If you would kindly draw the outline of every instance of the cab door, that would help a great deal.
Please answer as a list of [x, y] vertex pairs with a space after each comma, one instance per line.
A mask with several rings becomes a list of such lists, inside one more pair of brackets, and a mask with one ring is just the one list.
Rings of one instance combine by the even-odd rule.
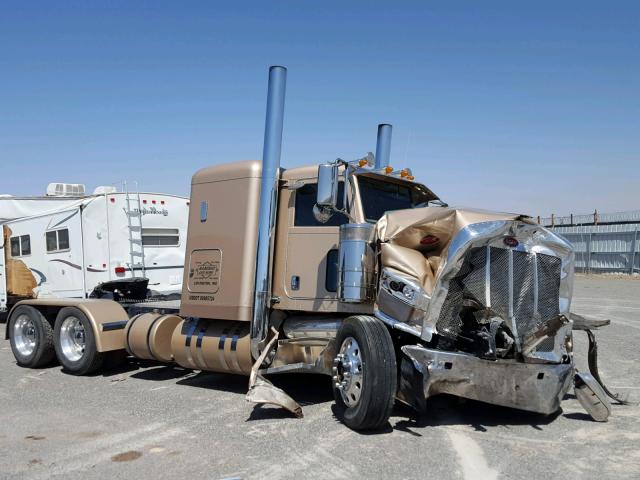
[[[348, 222], [346, 216], [336, 213], [325, 225], [316, 221], [312, 211], [316, 201], [317, 183], [307, 183], [293, 192], [293, 211], [289, 218], [289, 223], [286, 241], [286, 251], [284, 283], [283, 288], [288, 298], [295, 300], [333, 301], [337, 300], [337, 281], [339, 230], [340, 225]], [[339, 192], [340, 208], [343, 195], [343, 181]]]

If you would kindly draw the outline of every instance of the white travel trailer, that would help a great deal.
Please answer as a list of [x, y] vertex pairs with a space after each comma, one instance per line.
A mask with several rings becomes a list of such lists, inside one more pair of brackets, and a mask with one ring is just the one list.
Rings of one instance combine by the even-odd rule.
[[181, 291], [189, 204], [189, 198], [157, 193], [119, 193], [112, 187], [100, 187], [91, 195], [83, 195], [85, 189], [65, 184], [51, 184], [47, 191], [48, 196], [23, 198], [7, 196], [0, 196], [0, 220], [4, 240], [0, 246], [0, 312], [8, 310], [16, 301], [26, 298], [85, 298], [101, 283], [135, 277], [149, 278], [148, 289], [155, 295], [167, 295]]

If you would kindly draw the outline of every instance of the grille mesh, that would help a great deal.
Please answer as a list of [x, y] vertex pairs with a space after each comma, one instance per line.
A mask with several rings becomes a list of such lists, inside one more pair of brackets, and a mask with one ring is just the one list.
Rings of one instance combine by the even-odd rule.
[[[520, 339], [535, 330], [543, 323], [559, 315], [559, 295], [561, 259], [555, 256], [540, 254], [535, 255], [524, 252], [495, 247], [489, 247], [490, 295], [491, 307], [501, 318], [508, 320], [512, 311]], [[464, 300], [473, 300], [486, 307], [485, 278], [487, 247], [477, 247], [469, 250], [457, 275], [450, 281], [449, 290], [442, 307], [436, 326], [440, 334], [454, 339], [460, 332], [461, 322], [459, 315]], [[510, 255], [512, 255], [513, 273], [512, 298], [510, 294]], [[535, 290], [536, 268], [537, 272], [538, 301], [536, 313]], [[539, 350], [546, 348], [553, 347], [552, 342], [540, 346]]]

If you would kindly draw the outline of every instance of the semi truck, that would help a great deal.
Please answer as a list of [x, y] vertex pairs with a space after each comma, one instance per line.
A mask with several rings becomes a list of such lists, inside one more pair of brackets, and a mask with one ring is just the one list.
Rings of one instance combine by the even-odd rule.
[[337, 415], [348, 427], [358, 430], [378, 429], [387, 424], [396, 400], [424, 412], [428, 398], [441, 393], [547, 415], [555, 413], [572, 384], [580, 402], [595, 420], [605, 421], [610, 413], [608, 394], [594, 367], [590, 373], [577, 371], [573, 355], [573, 330], [579, 328], [589, 331], [601, 325], [570, 313], [574, 268], [574, 251], [567, 241], [523, 215], [450, 207], [407, 169], [390, 166], [391, 125], [379, 124], [376, 151], [361, 158], [284, 169], [280, 165], [286, 78], [285, 67], [270, 67], [263, 154], [262, 160], [217, 164], [198, 171], [192, 178], [183, 284], [179, 312], [164, 312], [161, 308], [137, 309], [110, 299], [27, 299], [12, 307], [6, 329], [17, 364], [35, 369], [57, 359], [68, 373], [82, 375], [96, 371], [112, 353], [176, 364], [184, 368], [249, 376], [247, 401], [280, 405], [301, 417], [301, 407], [282, 390], [269, 383], [268, 376], [283, 373], [319, 373], [331, 376]]

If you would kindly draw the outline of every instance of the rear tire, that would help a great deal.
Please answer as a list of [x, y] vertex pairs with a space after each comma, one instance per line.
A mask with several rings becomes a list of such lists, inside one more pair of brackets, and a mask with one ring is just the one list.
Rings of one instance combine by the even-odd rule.
[[11, 348], [18, 365], [29, 368], [41, 368], [51, 363], [55, 356], [52, 326], [42, 314], [32, 306], [20, 305], [13, 310], [7, 327], [9, 332]]
[[337, 355], [334, 360], [333, 375], [333, 389], [338, 418], [350, 428], [356, 430], [377, 430], [386, 425], [393, 409], [397, 385], [397, 367], [394, 346], [387, 327], [375, 317], [365, 316], [351, 316], [344, 321], [336, 337], [336, 347]]
[[82, 311], [74, 307], [65, 307], [60, 310], [56, 319], [54, 333], [54, 342], [56, 355], [65, 372], [75, 375], [86, 375], [101, 369], [105, 359], [105, 354], [97, 351], [94, 332], [91, 324]]

